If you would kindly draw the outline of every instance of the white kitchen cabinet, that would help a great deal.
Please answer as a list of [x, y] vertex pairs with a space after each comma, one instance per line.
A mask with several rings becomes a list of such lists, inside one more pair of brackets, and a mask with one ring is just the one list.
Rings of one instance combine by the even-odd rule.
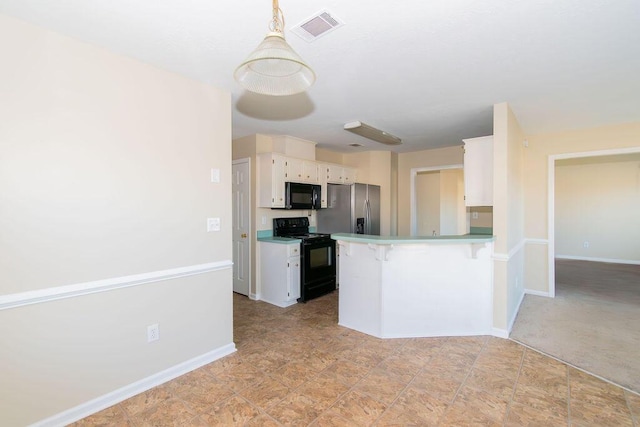
[[259, 203], [258, 207], [275, 208], [285, 208], [285, 199], [286, 163], [286, 157], [280, 154], [274, 153], [263, 153], [258, 155], [259, 177], [258, 189], [259, 193], [258, 198]]
[[317, 164], [315, 161], [286, 157], [286, 170], [285, 181], [308, 183], [318, 183], [318, 177]]
[[271, 304], [281, 307], [287, 307], [297, 303], [297, 299], [300, 298], [300, 275], [301, 271], [300, 258], [300, 241], [293, 239], [291, 243], [260, 241], [260, 278], [261, 284], [260, 299]]
[[356, 169], [332, 164], [326, 164], [327, 175], [326, 173], [328, 183], [343, 184], [351, 184], [356, 182]]
[[344, 184], [352, 184], [356, 182], [357, 175], [356, 173], [356, 169], [345, 167], [344, 166], [343, 171]]
[[318, 183], [321, 188], [321, 208], [327, 208], [327, 199], [328, 201], [327, 194], [327, 169], [328, 165], [321, 163], [316, 164], [317, 169]]
[[465, 203], [466, 206], [493, 206], [493, 136], [482, 137], [467, 139], [463, 140], [464, 144], [464, 171]]

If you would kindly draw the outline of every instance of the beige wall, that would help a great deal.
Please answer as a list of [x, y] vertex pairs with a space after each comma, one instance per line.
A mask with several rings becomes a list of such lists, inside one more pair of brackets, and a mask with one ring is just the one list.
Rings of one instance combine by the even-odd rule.
[[608, 150], [636, 148], [640, 149], [640, 122], [586, 129], [528, 136], [528, 146], [525, 150], [524, 160], [525, 230], [527, 238], [536, 240], [527, 244], [525, 264], [526, 268], [525, 287], [530, 290], [542, 293], [549, 293], [548, 266], [548, 248], [547, 244], [548, 232], [548, 162], [549, 156], [562, 154], [598, 152]]
[[411, 231], [410, 217], [411, 197], [410, 193], [411, 179], [411, 169], [455, 165], [462, 165], [463, 159], [462, 141], [460, 146], [450, 147], [398, 154], [398, 235], [409, 236]]
[[635, 262], [640, 262], [640, 153], [616, 156], [579, 158], [556, 161], [555, 174], [555, 250], [557, 258], [564, 257], [583, 259]]
[[439, 170], [431, 172], [421, 172], [416, 175], [415, 186], [417, 198], [416, 205], [416, 213], [417, 219], [416, 223], [417, 235], [424, 236], [429, 236], [435, 234], [440, 235], [441, 188], [441, 178]]
[[493, 142], [494, 180], [493, 232], [496, 237], [494, 249], [494, 329], [507, 332], [515, 319], [518, 307], [524, 293], [523, 283], [524, 269], [524, 218], [523, 187], [523, 165], [524, 135], [515, 116], [506, 102], [494, 105], [494, 135]]
[[[231, 260], [231, 101], [228, 93], [0, 15], [0, 43], [4, 65], [0, 69], [0, 117], [0, 272], [0, 302], [29, 291], [51, 291], [55, 287]], [[58, 413], [232, 343], [231, 268], [220, 271], [54, 301], [0, 310], [1, 361], [0, 425], [26, 425]], [[147, 325], [159, 323], [161, 341], [146, 343]], [[222, 232], [206, 233], [206, 217], [221, 217]], [[210, 183], [210, 168], [221, 170], [221, 184]]]

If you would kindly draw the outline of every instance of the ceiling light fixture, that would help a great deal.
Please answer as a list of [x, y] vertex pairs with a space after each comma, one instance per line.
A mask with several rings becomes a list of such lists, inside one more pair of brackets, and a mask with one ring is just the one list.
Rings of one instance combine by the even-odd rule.
[[349, 122], [344, 125], [344, 129], [369, 139], [388, 145], [397, 145], [401, 144], [401, 139], [393, 135], [363, 123], [359, 121]]
[[278, 0], [273, 0], [273, 16], [269, 27], [269, 31], [262, 42], [236, 69], [234, 73], [235, 80], [248, 90], [254, 92], [266, 95], [280, 96], [291, 95], [305, 91], [315, 82], [315, 73], [287, 43], [284, 36], [284, 16], [278, 4]]

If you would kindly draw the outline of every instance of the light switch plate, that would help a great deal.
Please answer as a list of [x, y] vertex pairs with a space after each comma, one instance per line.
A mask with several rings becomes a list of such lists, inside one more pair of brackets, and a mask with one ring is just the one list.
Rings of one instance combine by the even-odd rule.
[[220, 169], [216, 168], [212, 168], [214, 169], [211, 169], [211, 182], [214, 183], [219, 183], [220, 181]]
[[220, 231], [221, 226], [220, 222], [220, 218], [208, 218], [207, 221], [207, 230], [208, 232], [215, 231]]

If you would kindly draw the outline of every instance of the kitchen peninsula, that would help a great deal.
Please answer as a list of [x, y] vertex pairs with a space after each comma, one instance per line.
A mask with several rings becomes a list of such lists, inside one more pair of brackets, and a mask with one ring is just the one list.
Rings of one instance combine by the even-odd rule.
[[493, 235], [477, 235], [414, 237], [376, 236], [344, 233], [335, 233], [331, 236], [340, 246], [339, 291], [339, 325], [382, 338], [479, 335], [490, 334], [492, 329], [493, 303]]

